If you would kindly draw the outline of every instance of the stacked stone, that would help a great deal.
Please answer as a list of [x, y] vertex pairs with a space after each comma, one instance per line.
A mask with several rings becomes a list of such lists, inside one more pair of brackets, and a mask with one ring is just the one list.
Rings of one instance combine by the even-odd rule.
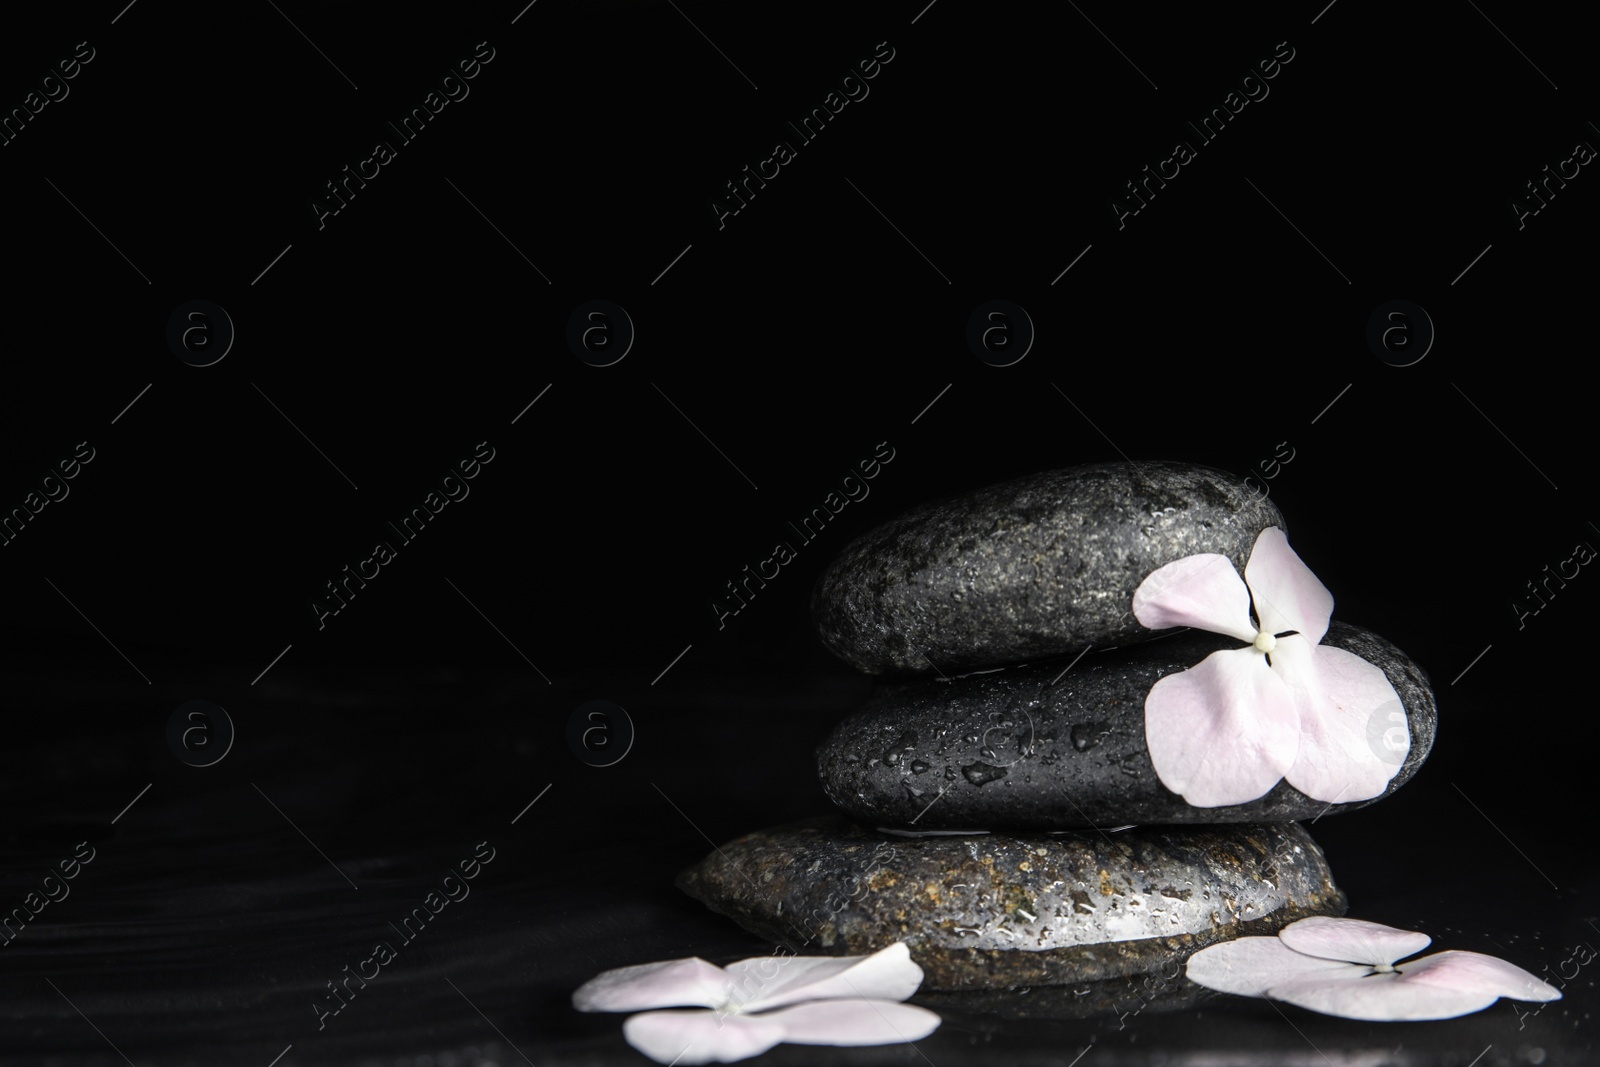
[[1196, 808], [1160, 783], [1145, 745], [1144, 702], [1154, 683], [1239, 642], [1202, 631], [1155, 633], [1141, 626], [1130, 610], [1135, 589], [1161, 565], [1198, 553], [1221, 553], [1242, 574], [1260, 532], [1287, 526], [1275, 506], [1233, 475], [1184, 463], [1094, 465], [1037, 474], [916, 509], [858, 538], [823, 573], [812, 601], [820, 638], [838, 657], [885, 681], [865, 706], [839, 724], [818, 751], [822, 786], [843, 814], [754, 834], [730, 843], [679, 877], [680, 887], [754, 932], [804, 954], [861, 954], [903, 940], [924, 970], [927, 991], [1070, 984], [1148, 972], [1215, 941], [1271, 932], [1310, 914], [1342, 914], [1346, 907], [1320, 849], [1297, 822], [1375, 803], [1410, 779], [1431, 749], [1437, 714], [1427, 678], [1403, 653], [1374, 633], [1335, 621], [1321, 643], [1347, 649], [1383, 670], [1401, 699], [1411, 747], [1382, 796], [1357, 803], [1322, 803], [1281, 782], [1255, 802]]

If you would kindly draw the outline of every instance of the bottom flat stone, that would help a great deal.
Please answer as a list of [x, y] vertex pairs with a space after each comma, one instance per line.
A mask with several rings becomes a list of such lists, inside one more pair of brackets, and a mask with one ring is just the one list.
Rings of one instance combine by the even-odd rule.
[[835, 814], [749, 834], [718, 849], [677, 878], [679, 888], [745, 928], [800, 955], [862, 955], [902, 940], [925, 973], [923, 991], [998, 989], [1092, 981], [1155, 971], [1213, 942], [1272, 932], [1312, 914], [1342, 915], [1347, 907], [1319, 848], [1302, 827], [1291, 822], [1204, 827], [1138, 827], [1106, 834], [1098, 831], [905, 837], [876, 832]]

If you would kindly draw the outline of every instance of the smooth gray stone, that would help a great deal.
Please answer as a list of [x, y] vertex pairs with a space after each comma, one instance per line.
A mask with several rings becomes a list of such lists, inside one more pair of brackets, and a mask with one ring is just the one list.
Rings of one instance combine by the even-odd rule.
[[821, 640], [832, 652], [866, 673], [956, 672], [1061, 654], [1086, 646], [1127, 642], [1148, 634], [1131, 615], [1131, 596], [1145, 577], [1164, 564], [1189, 555], [1212, 552], [1228, 556], [1242, 573], [1259, 532], [1273, 525], [1287, 528], [1276, 506], [1240, 478], [1207, 467], [1171, 462], [1101, 464], [1039, 473], [919, 507], [857, 538], [825, 570], [813, 592], [812, 612]]
[[748, 835], [714, 851], [678, 877], [678, 887], [746, 929], [802, 955], [864, 955], [901, 940], [924, 971], [923, 992], [1058, 985], [1149, 973], [1177, 974], [1175, 964], [1205, 945], [1240, 936], [1274, 933], [1288, 923], [1313, 914], [1343, 915], [1346, 905], [1320, 849], [1301, 826], [1291, 823], [1178, 828], [1141, 827], [1116, 833], [1020, 834], [907, 838], [884, 835], [835, 814]]
[[[1368, 801], [1329, 804], [1309, 798], [1283, 781], [1257, 801], [1224, 807], [1196, 808], [1161, 784], [1149, 759], [1144, 730], [1144, 699], [1158, 678], [1197, 665], [1214, 650], [1244, 647], [1234, 638], [1190, 630], [1155, 642], [1086, 655], [1074, 665], [1066, 658], [992, 672], [885, 687], [859, 711], [841, 722], [819, 749], [819, 771], [826, 794], [845, 811], [875, 825], [918, 829], [1052, 829], [1149, 824], [1233, 823], [1311, 819], [1376, 803], [1408, 781], [1427, 757], [1436, 735], [1437, 711], [1427, 675], [1391, 643], [1366, 630], [1335, 622], [1322, 643], [1348, 650], [1383, 669], [1401, 699], [1412, 745], [1385, 793]], [[1376, 755], [1393, 759], [1382, 740], [1400, 708], [1379, 708], [1368, 731]]]

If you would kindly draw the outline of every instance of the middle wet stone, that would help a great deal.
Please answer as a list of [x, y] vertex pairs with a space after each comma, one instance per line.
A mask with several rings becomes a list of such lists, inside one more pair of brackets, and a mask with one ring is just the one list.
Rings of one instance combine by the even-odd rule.
[[[826, 794], [849, 814], [883, 827], [966, 830], [1104, 828], [1122, 825], [1263, 822], [1310, 819], [1379, 801], [1408, 781], [1428, 756], [1436, 732], [1437, 712], [1427, 676], [1395, 646], [1365, 629], [1334, 622], [1322, 643], [1358, 654], [1384, 671], [1401, 701], [1375, 709], [1358, 744], [1399, 767], [1382, 795], [1368, 800], [1330, 804], [1309, 797], [1282, 781], [1260, 799], [1237, 805], [1196, 808], [1161, 783], [1150, 760], [1145, 738], [1145, 697], [1159, 678], [1194, 666], [1215, 650], [1238, 647], [1236, 639], [1195, 631], [1078, 661], [1058, 660], [985, 673], [885, 687], [871, 702], [839, 724], [819, 750], [819, 771]], [[1409, 727], [1410, 746], [1403, 759], [1385, 745], [1386, 732], [1399, 722]]]

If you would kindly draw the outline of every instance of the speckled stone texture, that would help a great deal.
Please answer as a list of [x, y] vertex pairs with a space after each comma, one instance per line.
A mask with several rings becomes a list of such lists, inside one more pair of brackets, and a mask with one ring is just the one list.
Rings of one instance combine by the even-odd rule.
[[1274, 525], [1287, 529], [1275, 505], [1234, 476], [1210, 468], [1168, 461], [1092, 465], [1031, 475], [918, 508], [857, 538], [826, 569], [813, 592], [812, 613], [823, 644], [843, 659], [868, 674], [942, 672], [946, 674], [1061, 654], [1082, 647], [1135, 640], [1148, 634], [1130, 614], [1132, 594], [1145, 577], [1165, 563], [1196, 553], [1221, 552], [1242, 572], [1259, 532]]
[[[1309, 798], [1283, 781], [1258, 801], [1225, 807], [1195, 808], [1161, 784], [1149, 759], [1144, 730], [1144, 699], [1159, 677], [1195, 666], [1214, 650], [1242, 647], [1234, 638], [1193, 631], [1143, 645], [1083, 656], [1074, 666], [1069, 658], [987, 673], [889, 686], [837, 727], [819, 750], [819, 769], [825, 792], [846, 812], [880, 826], [932, 829], [1055, 829], [1132, 824], [1243, 823], [1303, 820], [1375, 803], [1409, 780], [1428, 756], [1437, 730], [1436, 706], [1427, 675], [1392, 644], [1365, 629], [1334, 622], [1323, 643], [1348, 650], [1383, 669], [1401, 699], [1411, 735], [1411, 747], [1385, 794], [1371, 800], [1330, 805]], [[1393, 759], [1382, 740], [1399, 708], [1379, 708], [1367, 733], [1375, 754]]]
[[1094, 981], [1155, 971], [1173, 974], [1172, 963], [1211, 943], [1240, 936], [1274, 933], [1288, 923], [1313, 914], [1343, 915], [1346, 905], [1320, 850], [1303, 828], [1292, 822], [1197, 828], [1144, 827], [1115, 833], [1021, 834], [901, 838], [875, 832], [838, 815], [751, 834], [725, 845], [679, 876], [679, 887], [748, 930], [801, 954], [863, 955], [902, 940], [925, 973], [923, 991], [998, 989]]

